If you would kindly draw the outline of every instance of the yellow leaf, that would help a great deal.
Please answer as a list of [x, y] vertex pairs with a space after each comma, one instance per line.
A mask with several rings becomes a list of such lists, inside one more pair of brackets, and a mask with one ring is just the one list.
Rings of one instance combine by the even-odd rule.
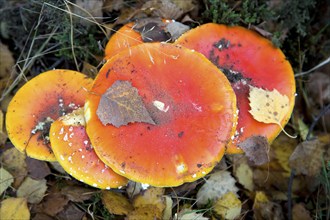
[[252, 115], [254, 119], [260, 122], [268, 124], [273, 123], [279, 125], [283, 131], [289, 136], [284, 130], [281, 124], [282, 121], [286, 116], [290, 110], [289, 98], [285, 95], [283, 95], [275, 89], [272, 91], [262, 89], [256, 87], [250, 86], [249, 98], [251, 111], [249, 109], [250, 114]]
[[12, 184], [14, 180], [12, 175], [6, 170], [2, 167], [0, 169], [0, 195]]
[[287, 96], [280, 93], [275, 89], [272, 91], [265, 90], [263, 89], [250, 86], [249, 98], [251, 110], [249, 111], [256, 120], [260, 122], [267, 123], [272, 123], [279, 124], [290, 110], [289, 104], [289, 100]]
[[252, 168], [248, 165], [246, 157], [245, 159], [241, 159], [239, 164], [237, 164], [234, 168], [234, 173], [239, 183], [243, 185], [244, 187], [245, 188], [250, 191], [253, 191], [254, 187], [253, 178], [253, 172]]
[[29, 220], [30, 218], [30, 213], [27, 204], [27, 200], [24, 198], [9, 198], [7, 199], [6, 199], [1, 202], [0, 211], [0, 215], [1, 219], [12, 219]]
[[165, 189], [163, 188], [159, 188], [151, 187], [144, 191], [143, 191], [137, 196], [136, 197], [133, 202], [134, 210], [127, 215], [127, 219], [131, 220], [132, 219], [162, 219], [164, 210], [166, 208], [165, 199], [163, 195], [165, 191]]
[[224, 219], [235, 219], [239, 216], [241, 212], [242, 204], [241, 202], [233, 192], [227, 192], [226, 194], [219, 199], [218, 199], [214, 205], [214, 211]]
[[133, 210], [133, 206], [130, 203], [127, 198], [120, 193], [118, 193], [111, 191], [102, 191], [102, 202], [108, 211], [113, 214], [118, 215], [127, 215], [129, 212]]

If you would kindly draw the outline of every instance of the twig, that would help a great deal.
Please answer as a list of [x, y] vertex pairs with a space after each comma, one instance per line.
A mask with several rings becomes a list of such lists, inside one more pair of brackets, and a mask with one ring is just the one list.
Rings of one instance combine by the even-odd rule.
[[330, 55], [328, 58], [320, 63], [314, 67], [310, 69], [310, 70], [295, 74], [295, 77], [298, 77], [306, 75], [323, 66], [329, 63], [330, 61]]

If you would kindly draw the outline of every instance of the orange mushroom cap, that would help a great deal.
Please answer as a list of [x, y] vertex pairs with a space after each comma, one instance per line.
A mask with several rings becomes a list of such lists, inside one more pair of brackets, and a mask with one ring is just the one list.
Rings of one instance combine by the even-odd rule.
[[50, 132], [50, 140], [52, 147], [52, 149], [58, 162], [60, 163], [64, 170], [77, 179], [89, 185], [103, 189], [117, 188], [126, 185], [128, 180], [114, 172], [97, 157], [88, 137], [85, 128], [85, 123], [83, 111], [82, 107], [68, 114], [59, 118], [51, 125]]
[[224, 72], [231, 83], [237, 97], [237, 105], [239, 112], [239, 116], [236, 134], [232, 144], [227, 148], [227, 153], [242, 153], [242, 151], [238, 146], [241, 142], [254, 135], [259, 135], [267, 137], [268, 141], [272, 142], [281, 131], [281, 127], [276, 124], [268, 124], [256, 121], [249, 112], [250, 108], [248, 99], [249, 93], [249, 86], [252, 86], [268, 90], [276, 90], [289, 98], [290, 108], [286, 115], [281, 122], [282, 127], [288, 122], [294, 106], [295, 94], [295, 83], [293, 69], [280, 49], [275, 47], [271, 42], [252, 31], [238, 26], [231, 27], [212, 23], [202, 25], [183, 34], [175, 43], [197, 51], [203, 54], [219, 68]]
[[56, 161], [49, 142], [49, 130], [51, 123], [59, 117], [84, 105], [85, 98], [88, 90], [92, 85], [92, 80], [81, 73], [69, 70], [51, 70], [38, 75], [29, 81], [19, 89], [11, 101], [8, 107], [6, 117], [6, 126], [9, 138], [13, 144], [19, 151], [24, 152], [29, 156], [36, 159], [50, 161]]
[[[116, 172], [132, 180], [155, 186], [176, 186], [186, 182], [194, 181], [210, 172], [223, 155], [227, 144], [235, 130], [237, 117], [236, 112], [236, 98], [228, 80], [210, 61], [200, 54], [186, 48], [163, 43], [145, 43], [124, 51], [112, 58], [103, 66], [95, 80], [91, 92], [87, 97], [85, 107], [86, 129], [95, 150], [99, 157]], [[96, 113], [102, 96], [114, 83], [120, 81], [127, 81], [135, 87], [155, 124], [141, 123], [130, 123], [125, 126], [116, 127], [110, 124], [103, 125]]]

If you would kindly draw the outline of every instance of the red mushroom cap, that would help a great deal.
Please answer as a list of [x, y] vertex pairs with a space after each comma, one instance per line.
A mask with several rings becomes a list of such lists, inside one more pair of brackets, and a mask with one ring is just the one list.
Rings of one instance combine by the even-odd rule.
[[249, 112], [250, 108], [248, 99], [249, 93], [249, 85], [267, 90], [272, 90], [276, 89], [280, 94], [288, 96], [290, 105], [289, 110], [281, 122], [282, 128], [287, 123], [291, 115], [294, 106], [295, 94], [295, 82], [292, 67], [280, 49], [276, 48], [271, 42], [254, 32], [239, 26], [232, 27], [211, 23], [202, 25], [183, 34], [175, 43], [197, 51], [203, 54], [219, 68], [222, 70], [230, 81], [237, 97], [237, 107], [239, 111], [239, 115], [236, 135], [232, 144], [228, 146], [227, 153], [241, 153], [242, 151], [238, 146], [241, 142], [254, 135], [259, 135], [267, 137], [268, 141], [272, 142], [282, 130], [280, 126], [276, 124], [268, 124], [256, 121]]
[[92, 80], [81, 73], [69, 70], [53, 70], [40, 74], [32, 79], [19, 89], [11, 101], [8, 107], [6, 117], [6, 126], [9, 137], [13, 144], [19, 151], [24, 152], [29, 156], [36, 159], [50, 161], [56, 161], [49, 142], [49, 130], [51, 123], [61, 116], [74, 110], [84, 105], [85, 98], [87, 94], [87, 90], [92, 86]]
[[114, 172], [97, 157], [88, 137], [85, 128], [85, 123], [83, 109], [80, 108], [68, 114], [59, 118], [51, 125], [50, 132], [50, 140], [54, 154], [57, 160], [66, 172], [77, 179], [89, 185], [103, 189], [117, 188], [127, 184], [127, 179]]
[[[182, 47], [161, 43], [145, 43], [124, 51], [112, 58], [103, 66], [95, 80], [91, 91], [86, 100], [85, 113], [87, 132], [98, 156], [116, 172], [132, 180], [155, 186], [176, 186], [185, 182], [194, 181], [210, 172], [223, 155], [226, 145], [234, 133], [237, 119], [236, 110], [236, 98], [228, 80], [213, 64], [200, 54]], [[119, 81], [129, 81], [137, 90], [155, 124], [141, 123], [130, 123], [125, 126], [116, 127], [110, 124], [103, 125], [96, 113], [102, 96], [113, 84]]]

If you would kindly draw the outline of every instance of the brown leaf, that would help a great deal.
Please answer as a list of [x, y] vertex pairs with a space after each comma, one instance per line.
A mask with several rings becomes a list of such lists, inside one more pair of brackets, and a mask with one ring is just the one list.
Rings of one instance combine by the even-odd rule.
[[241, 149], [242, 148], [246, 155], [249, 159], [255, 165], [261, 165], [265, 163], [269, 162], [268, 152], [270, 147], [266, 137], [262, 136], [252, 136], [247, 139], [238, 145]]
[[290, 157], [289, 162], [289, 164], [291, 168], [295, 169], [297, 174], [302, 174], [310, 176], [313, 176], [318, 175], [322, 166], [322, 155], [324, 154], [325, 148], [324, 150], [324, 145], [317, 139], [309, 141], [305, 141], [299, 144], [294, 151]]
[[311, 220], [313, 219], [310, 214], [310, 213], [306, 208], [303, 203], [297, 203], [299, 204], [295, 204], [292, 209], [292, 219], [295, 220]]
[[69, 200], [67, 197], [59, 193], [52, 193], [46, 197], [41, 206], [41, 211], [42, 211], [46, 214], [50, 215], [51, 216], [55, 216], [55, 215], [65, 209], [63, 208], [68, 204]]
[[72, 186], [66, 186], [61, 189], [61, 193], [67, 197], [70, 201], [75, 202], [82, 202], [91, 198], [94, 194], [96, 192], [95, 189], [88, 188], [76, 186], [74, 185]]
[[82, 210], [80, 210], [77, 206], [72, 203], [68, 203], [70, 204], [66, 206], [64, 210], [57, 214], [57, 219], [68, 220], [81, 220], [85, 214]]
[[155, 123], [148, 112], [145, 106], [141, 97], [140, 97], [136, 88], [132, 86], [130, 82], [126, 81], [116, 80], [112, 86], [107, 89], [107, 90], [102, 96], [96, 113], [101, 121], [103, 125], [111, 124], [117, 127], [123, 126], [129, 123], [138, 122], [143, 122], [151, 124], [155, 124]]
[[27, 167], [29, 176], [34, 179], [42, 179], [49, 175], [51, 173], [50, 169], [45, 161], [42, 161], [27, 157], [26, 160]]
[[47, 189], [46, 181], [45, 179], [39, 180], [35, 180], [27, 176], [17, 191], [17, 197], [22, 197], [26, 198], [29, 203], [33, 203], [37, 204], [37, 203], [41, 202], [41, 201], [45, 195], [45, 193]]
[[25, 160], [26, 156], [20, 152], [15, 148], [11, 148], [2, 153], [0, 159], [4, 168], [14, 176], [14, 182], [12, 186], [16, 188], [20, 185], [26, 176], [27, 174], [27, 168]]

